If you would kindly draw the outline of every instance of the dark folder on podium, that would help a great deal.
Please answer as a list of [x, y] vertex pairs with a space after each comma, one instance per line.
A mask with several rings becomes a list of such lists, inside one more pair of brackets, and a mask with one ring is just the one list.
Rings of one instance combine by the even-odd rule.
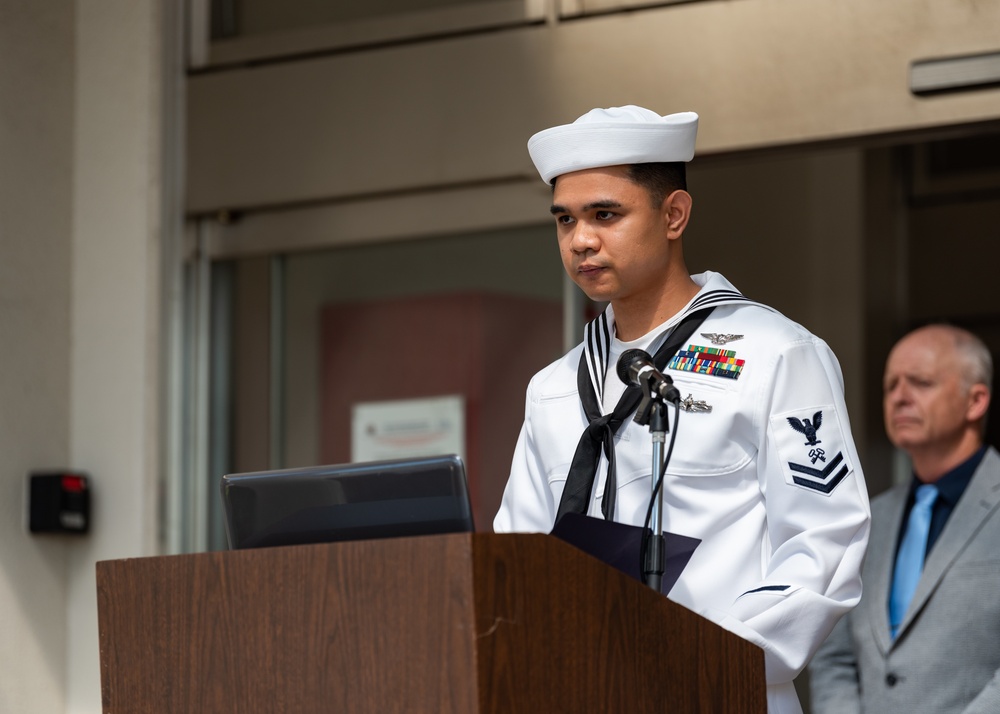
[[[567, 513], [560, 519], [551, 532], [552, 535], [576, 547], [612, 567], [642, 582], [640, 556], [644, 528], [572, 513]], [[701, 540], [668, 532], [663, 535], [665, 539], [665, 568], [661, 583], [661, 592], [667, 595], [690, 559]]]

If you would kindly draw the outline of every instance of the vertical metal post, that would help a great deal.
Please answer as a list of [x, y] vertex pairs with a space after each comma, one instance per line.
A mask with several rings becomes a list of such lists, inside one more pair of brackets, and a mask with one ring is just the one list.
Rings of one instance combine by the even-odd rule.
[[285, 464], [284, 450], [285, 400], [284, 360], [285, 318], [285, 257], [277, 254], [270, 261], [270, 299], [269, 362], [269, 423], [268, 427], [269, 443], [268, 455], [269, 467], [273, 469], [283, 468]]
[[198, 246], [192, 262], [193, 286], [192, 316], [193, 334], [188, 398], [190, 459], [187, 465], [186, 491], [187, 515], [184, 550], [191, 553], [207, 549], [208, 510], [206, 493], [204, 487], [208, 479], [208, 467], [210, 455], [210, 437], [211, 353], [211, 258], [206, 249], [208, 226], [207, 221], [202, 221], [197, 232]]
[[665, 465], [666, 435], [668, 431], [667, 404], [656, 398], [651, 406], [649, 427], [652, 440], [650, 533], [647, 534], [648, 540], [646, 546], [643, 566], [645, 583], [657, 592], [661, 592], [662, 578], [665, 568], [665, 540], [663, 534], [663, 511], [664, 489], [658, 479]]

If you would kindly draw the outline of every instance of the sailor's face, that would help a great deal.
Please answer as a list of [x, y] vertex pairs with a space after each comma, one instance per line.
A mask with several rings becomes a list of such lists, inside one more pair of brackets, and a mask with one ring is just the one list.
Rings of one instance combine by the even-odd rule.
[[670, 249], [668, 237], [669, 217], [665, 206], [655, 207], [648, 191], [631, 180], [624, 165], [579, 171], [559, 176], [555, 183], [552, 212], [556, 222], [559, 247], [564, 267], [571, 278], [592, 300], [618, 302], [641, 298], [645, 295], [658, 293], [666, 280]]

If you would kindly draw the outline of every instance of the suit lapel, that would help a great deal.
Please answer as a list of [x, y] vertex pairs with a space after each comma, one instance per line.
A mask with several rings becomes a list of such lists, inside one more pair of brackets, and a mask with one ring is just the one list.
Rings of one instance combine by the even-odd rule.
[[900, 636], [904, 632], [936, 589], [948, 570], [973, 538], [989, 515], [1000, 505], [1000, 457], [994, 449], [988, 449], [967, 488], [949, 519], [937, 542], [929, 555], [909, 608], [900, 627]]
[[880, 651], [884, 655], [892, 645], [889, 628], [888, 605], [896, 549], [905, 505], [909, 490], [908, 486], [899, 486], [892, 490], [880, 516], [873, 513], [871, 543], [885, 545], [868, 550], [865, 569], [866, 577], [864, 581], [865, 595], [863, 599], [864, 606], [867, 610], [867, 618], [872, 628], [872, 635]]

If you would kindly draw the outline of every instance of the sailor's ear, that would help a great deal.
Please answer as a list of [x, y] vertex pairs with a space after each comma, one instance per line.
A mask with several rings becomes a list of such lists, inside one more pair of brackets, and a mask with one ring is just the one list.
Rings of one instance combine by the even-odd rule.
[[687, 191], [679, 189], [672, 192], [665, 197], [661, 206], [667, 227], [667, 237], [672, 240], [681, 237], [689, 221], [693, 202], [691, 196]]

